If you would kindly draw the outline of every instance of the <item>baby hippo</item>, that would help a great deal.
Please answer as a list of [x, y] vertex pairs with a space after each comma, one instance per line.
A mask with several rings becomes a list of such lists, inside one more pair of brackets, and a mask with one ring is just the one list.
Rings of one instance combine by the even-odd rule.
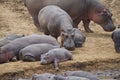
[[90, 80], [90, 79], [82, 77], [70, 76], [65, 77], [61, 75], [55, 75], [53, 80]]
[[6, 44], [7, 44], [12, 41], [18, 38], [24, 37], [24, 35], [22, 34], [12, 34], [10, 35], [9, 35], [4, 38], [0, 39], [0, 47], [5, 45]]
[[73, 28], [73, 22], [70, 16], [63, 10], [57, 6], [53, 5], [49, 5], [51, 6], [47, 6], [43, 8], [39, 11], [38, 18], [40, 26], [40, 27], [44, 32], [44, 34], [49, 35], [51, 35], [57, 39], [61, 34], [63, 39], [62, 43], [61, 41], [62, 45], [60, 46], [62, 46], [69, 50], [74, 50], [75, 48], [74, 39], [74, 35], [75, 31], [74, 33], [75, 30]]
[[89, 79], [90, 80], [100, 80], [98, 77], [89, 72], [83, 71], [67, 71], [62, 74], [65, 76], [71, 76], [84, 77]]
[[116, 52], [119, 53], [120, 53], [120, 28], [118, 30], [117, 28], [114, 32], [113, 30], [112, 36], [112, 39], [114, 43], [114, 47]]
[[40, 61], [41, 54], [47, 53], [48, 51], [55, 48], [59, 48], [61, 46], [54, 46], [50, 44], [44, 43], [40, 43], [42, 44], [33, 44], [26, 47], [21, 50], [19, 54], [20, 59], [24, 61]]
[[59, 70], [58, 63], [63, 61], [72, 60], [72, 56], [71, 52], [63, 48], [56, 48], [54, 49], [53, 49], [42, 55], [41, 56], [41, 63], [42, 65], [49, 64], [53, 63], [55, 68], [55, 70]]
[[82, 47], [82, 46], [86, 39], [85, 35], [78, 29], [77, 28], [73, 28], [75, 29], [75, 34], [74, 39], [75, 47]]

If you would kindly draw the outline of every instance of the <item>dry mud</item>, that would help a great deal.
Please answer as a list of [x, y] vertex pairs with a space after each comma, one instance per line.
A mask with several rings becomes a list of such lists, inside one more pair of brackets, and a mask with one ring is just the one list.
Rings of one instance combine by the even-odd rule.
[[[82, 48], [78, 48], [73, 51], [72, 51], [74, 59], [71, 61], [60, 63], [60, 72], [68, 70], [79, 70], [92, 71], [96, 71], [94, 72], [101, 70], [103, 71], [108, 70], [115, 70], [120, 69], [120, 54], [116, 53], [114, 49], [113, 42], [111, 38], [111, 33], [113, 32], [106, 32], [98, 25], [92, 22], [90, 25], [91, 29], [95, 32], [93, 33], [86, 33], [83, 28], [82, 24], [80, 23], [79, 27], [86, 36], [86, 41]], [[38, 31], [36, 27], [34, 25], [32, 19], [22, 1], [23, 0], [0, 0], [0, 38], [10, 34], [23, 34], [27, 35], [34, 34], [42, 34], [42, 32]], [[2, 64], [0, 64], [0, 80], [15, 80], [19, 78], [23, 78], [28, 77], [35, 73], [44, 73], [46, 72], [57, 73], [54, 69], [52, 65], [47, 66], [49, 65], [43, 66], [38, 63], [40, 62], [26, 62], [19, 61], [15, 62], [11, 62]], [[113, 14], [113, 20], [116, 26], [120, 24], [120, 0], [101, 0], [110, 10]]]

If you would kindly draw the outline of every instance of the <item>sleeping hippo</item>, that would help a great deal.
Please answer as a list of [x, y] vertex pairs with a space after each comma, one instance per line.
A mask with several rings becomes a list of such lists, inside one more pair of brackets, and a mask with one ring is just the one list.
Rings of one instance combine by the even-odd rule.
[[112, 36], [111, 36], [114, 43], [114, 47], [116, 52], [119, 53], [120, 53], [120, 28], [116, 29], [114, 32], [113, 30]]
[[87, 78], [90, 80], [100, 80], [98, 77], [89, 72], [83, 71], [67, 71], [62, 74], [65, 76], [74, 76]]
[[61, 75], [55, 75], [54, 78], [54, 80], [90, 80], [90, 79], [83, 77], [70, 76], [65, 77]]
[[44, 65], [53, 63], [55, 68], [55, 70], [59, 70], [58, 63], [61, 62], [69, 60], [72, 60], [72, 56], [71, 52], [70, 52], [67, 50], [63, 48], [56, 48], [54, 49], [53, 49], [42, 55], [41, 56], [41, 64]]
[[[86, 32], [94, 32], [89, 28], [89, 24], [91, 20], [92, 21], [98, 24], [106, 31], [113, 31], [115, 28], [112, 18], [112, 14], [109, 9], [104, 6], [106, 5], [104, 5], [98, 0], [24, 0], [24, 2], [26, 6], [34, 21], [34, 25], [35, 24], [37, 28], [40, 28], [40, 25], [38, 19], [38, 14], [41, 9], [46, 6], [50, 5], [54, 5], [58, 6], [62, 9], [66, 11], [71, 17], [72, 18], [74, 23], [74, 27], [77, 27], [79, 23], [80, 22], [82, 21]], [[53, 14], [51, 13], [50, 13], [48, 14]]]
[[43, 74], [34, 74], [31, 79], [32, 80], [53, 80], [55, 75], [50, 73], [45, 73]]
[[73, 28], [75, 29], [75, 33], [74, 38], [75, 47], [82, 47], [82, 46], [86, 39], [85, 35], [78, 29], [77, 28]]
[[62, 38], [62, 42], [61, 42], [63, 47], [64, 47], [69, 50], [73, 50], [75, 49], [74, 38], [74, 32], [75, 30], [73, 28], [73, 24], [72, 20], [68, 14], [63, 10], [57, 6], [52, 5], [48, 5], [50, 6], [47, 6], [41, 9], [38, 15], [38, 19], [39, 21], [40, 27], [44, 32], [44, 34], [49, 35], [49, 34], [56, 38], [56, 39], [61, 35], [62, 35], [61, 38]]
[[61, 46], [54, 46], [51, 44], [45, 43], [41, 43], [39, 44], [33, 44], [26, 47], [21, 50], [20, 51], [19, 56], [21, 60], [26, 61], [40, 61], [40, 58], [42, 54], [46, 53], [50, 50], [55, 48], [59, 48]]
[[9, 42], [18, 38], [24, 37], [24, 35], [22, 34], [10, 34], [12, 35], [8, 35], [4, 38], [0, 39], [0, 47], [4, 45], [9, 43]]
[[50, 36], [44, 35], [39, 35], [35, 34], [33, 35], [32, 35], [20, 38], [16, 39], [5, 45], [0, 48], [0, 63], [3, 63], [8, 61], [9, 59], [9, 61], [14, 57], [16, 56], [17, 60], [19, 60], [19, 51], [25, 47], [32, 44], [45, 43], [51, 44], [55, 46], [59, 46], [59, 45], [55, 38]]

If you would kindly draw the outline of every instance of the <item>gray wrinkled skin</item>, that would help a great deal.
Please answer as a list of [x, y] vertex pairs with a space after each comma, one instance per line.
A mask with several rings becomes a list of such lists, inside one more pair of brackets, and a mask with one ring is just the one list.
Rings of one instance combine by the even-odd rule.
[[55, 75], [54, 80], [90, 80], [90, 79], [82, 77], [70, 76], [65, 77], [60, 75]]
[[[24, 2], [26, 6], [34, 21], [34, 25], [35, 24], [37, 28], [40, 28], [40, 25], [38, 21], [38, 14], [41, 9], [46, 6], [50, 5], [54, 5], [58, 6], [64, 10], [70, 15], [74, 22], [74, 27], [78, 27], [79, 22], [81, 22], [82, 20], [84, 28], [86, 32], [94, 32], [90, 29], [89, 25], [90, 21], [93, 21], [98, 24], [106, 31], [113, 31], [115, 28], [112, 18], [112, 14], [109, 9], [104, 6], [99, 0], [24, 0]], [[50, 14], [52, 14], [51, 12]]]
[[50, 50], [55, 48], [59, 48], [61, 46], [54, 46], [50, 44], [45, 43], [42, 43], [38, 44], [33, 44], [26, 47], [21, 50], [19, 54], [20, 59], [24, 61], [40, 61], [40, 58], [42, 54], [46, 53]]
[[41, 64], [44, 65], [53, 63], [56, 71], [57, 70], [59, 69], [58, 63], [61, 62], [65, 61], [70, 60], [72, 59], [72, 55], [71, 52], [70, 52], [67, 50], [63, 48], [56, 48], [54, 49], [53, 49], [42, 55], [41, 56]]
[[53, 80], [54, 76], [54, 74], [46, 73], [42, 74], [35, 74], [32, 76], [32, 80]]
[[80, 29], [75, 28], [75, 35], [74, 39], [75, 47], [82, 47], [82, 46], [86, 39], [85, 35], [79, 30]]
[[13, 40], [17, 39], [18, 38], [24, 37], [24, 35], [20, 34], [12, 34], [10, 35], [9, 35], [4, 38], [0, 39], [0, 47], [1, 47], [7, 44]]
[[[54, 38], [50, 36], [44, 35], [39, 35], [35, 34], [33, 35], [32, 35], [20, 38], [16, 39], [5, 45], [0, 48], [0, 63], [3, 63], [7, 61], [12, 59], [12, 58], [16, 56], [16, 57], [19, 61], [19, 51], [23, 48], [29, 45], [34, 44], [43, 43], [47, 43], [51, 44], [55, 46], [59, 46], [59, 45], [55, 38]], [[5, 54], [4, 56], [2, 55]]]
[[67, 71], [62, 74], [66, 76], [71, 76], [84, 77], [89, 79], [90, 80], [101, 80], [99, 78], [91, 73], [83, 71]]
[[72, 20], [68, 14], [63, 10], [57, 6], [52, 5], [48, 5], [50, 6], [47, 6], [41, 9], [38, 15], [39, 25], [40, 23], [40, 28], [43, 30], [44, 34], [49, 35], [51, 35], [57, 39], [60, 35], [64, 35], [61, 37], [65, 39], [62, 41], [62, 46], [69, 50], [74, 50], [75, 48], [74, 39], [74, 35], [73, 24]]
[[113, 32], [111, 37], [114, 43], [114, 47], [116, 52], [119, 53], [120, 53], [120, 28], [119, 28], [114, 31]]

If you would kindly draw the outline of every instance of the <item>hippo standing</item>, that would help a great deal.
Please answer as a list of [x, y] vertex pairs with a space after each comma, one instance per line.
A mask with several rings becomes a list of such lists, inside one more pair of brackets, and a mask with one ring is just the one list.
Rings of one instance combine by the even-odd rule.
[[[85, 27], [86, 32], [94, 32], [89, 28], [89, 24], [91, 20], [92, 21], [98, 24], [106, 31], [113, 31], [115, 28], [114, 24], [112, 20], [112, 15], [110, 11], [98, 0], [26, 0], [24, 1], [26, 6], [34, 21], [34, 25], [35, 24], [37, 28], [40, 28], [40, 25], [38, 19], [38, 14], [40, 10], [44, 7], [48, 5], [54, 5], [58, 6], [67, 12], [72, 18], [74, 22], [75, 27], [77, 27], [80, 21], [83, 21], [84, 29]], [[48, 13], [51, 14], [53, 13]]]
[[83, 77], [87, 78], [91, 80], [100, 80], [98, 77], [89, 72], [83, 71], [67, 71], [63, 73], [63, 75], [68, 76], [72, 76]]
[[24, 35], [22, 34], [13, 34], [9, 35], [4, 38], [0, 39], [0, 47], [4, 45], [9, 43], [9, 42], [18, 38], [24, 37]]
[[70, 76], [65, 77], [61, 75], [55, 75], [54, 78], [54, 80], [90, 80], [90, 79], [83, 77]]
[[119, 53], [120, 53], [120, 28], [116, 29], [114, 32], [113, 30], [112, 36], [111, 36], [114, 43], [114, 47], [116, 52]]
[[63, 36], [60, 38], [64, 38], [62, 40], [64, 39], [65, 40], [61, 42], [63, 47], [64, 47], [69, 50], [73, 50], [75, 49], [74, 38], [74, 32], [72, 19], [70, 17], [66, 12], [57, 6], [52, 5], [48, 6], [47, 6], [41, 9], [38, 15], [38, 19], [39, 21], [40, 27], [44, 32], [44, 34], [49, 35], [49, 34], [56, 38], [56, 39], [61, 35]]
[[82, 46], [86, 39], [85, 35], [78, 29], [77, 28], [73, 28], [75, 29], [75, 33], [74, 38], [75, 47], [82, 47]]
[[19, 57], [18, 54], [19, 56], [19, 51], [23, 48], [27, 46], [32, 44], [45, 43], [51, 44], [55, 46], [59, 46], [59, 45], [55, 38], [51, 37], [52, 36], [43, 35], [39, 35], [35, 34], [37, 35], [32, 35], [20, 38], [16, 39], [5, 45], [0, 48], [0, 63], [2, 63], [7, 62], [7, 61], [12, 59], [12, 58], [16, 56], [16, 57], [19, 61]]
[[58, 64], [60, 62], [67, 61], [68, 60], [72, 60], [72, 56], [71, 52], [70, 52], [67, 50], [63, 48], [57, 48], [53, 49], [42, 55], [41, 56], [41, 64], [44, 65], [53, 63], [56, 71], [57, 70], [59, 69]]
[[21, 60], [26, 61], [40, 61], [40, 58], [42, 54], [46, 53], [50, 50], [55, 48], [59, 48], [61, 46], [54, 46], [50, 44], [46, 43], [41, 43], [39, 44], [33, 44], [26, 47], [21, 50], [20, 51], [19, 56]]

